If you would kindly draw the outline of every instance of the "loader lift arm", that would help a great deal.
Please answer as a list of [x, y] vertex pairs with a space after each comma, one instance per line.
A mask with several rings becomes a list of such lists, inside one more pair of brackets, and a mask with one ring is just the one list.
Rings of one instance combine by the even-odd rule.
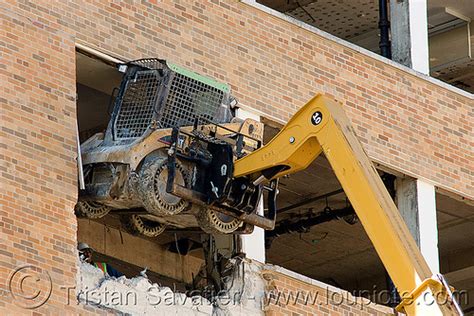
[[[386, 269], [396, 286], [403, 302], [396, 309], [411, 315], [457, 315], [462, 313], [443, 277], [439, 275], [434, 276], [411, 235], [405, 223], [378, 174], [361, 145], [354, 132], [349, 120], [338, 102], [319, 93], [295, 114], [284, 127], [269, 143], [244, 157], [234, 161], [234, 178], [249, 176], [259, 182], [275, 179], [287, 174], [291, 174], [304, 169], [323, 152], [327, 158]], [[444, 304], [427, 301], [426, 297], [438, 297]]]

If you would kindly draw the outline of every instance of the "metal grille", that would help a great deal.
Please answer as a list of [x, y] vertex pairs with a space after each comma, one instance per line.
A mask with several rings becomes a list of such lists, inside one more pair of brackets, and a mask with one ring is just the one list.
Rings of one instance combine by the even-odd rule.
[[164, 61], [154, 58], [148, 58], [144, 59], [136, 60], [129, 63], [132, 65], [134, 65], [150, 69], [163, 69], [164, 67]]
[[169, 128], [175, 126], [180, 126], [193, 125], [195, 118], [209, 120], [213, 121], [223, 100], [224, 94], [222, 91], [201, 82], [178, 73], [176, 73], [173, 79], [164, 109], [163, 108], [162, 116], [160, 121], [163, 128]]
[[152, 120], [161, 82], [161, 78], [156, 70], [150, 70], [148, 71], [141, 71], [137, 72], [134, 78], [129, 79], [128, 85], [122, 99], [122, 103], [118, 112], [114, 127], [115, 135], [116, 139], [136, 138], [142, 136], [149, 126]]

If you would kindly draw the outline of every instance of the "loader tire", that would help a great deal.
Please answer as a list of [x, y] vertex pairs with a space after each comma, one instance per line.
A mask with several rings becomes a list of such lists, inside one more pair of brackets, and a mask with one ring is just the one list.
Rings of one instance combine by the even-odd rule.
[[201, 229], [205, 232], [209, 234], [231, 234], [244, 224], [241, 220], [222, 214], [211, 209], [202, 207], [196, 216], [196, 219]]
[[77, 217], [85, 218], [94, 219], [102, 218], [103, 217], [110, 212], [111, 208], [108, 206], [101, 204], [97, 202], [89, 201], [78, 201], [74, 209]]
[[[167, 174], [167, 158], [158, 157], [144, 163], [140, 171], [138, 187], [138, 192], [144, 207], [150, 213], [157, 216], [164, 216], [175, 215], [189, 208], [189, 202], [166, 192]], [[190, 181], [187, 172], [178, 161], [176, 164], [176, 172], [175, 183], [187, 187]]]
[[146, 218], [146, 217], [134, 214], [132, 215], [125, 215], [120, 217], [120, 220], [125, 231], [133, 235], [142, 235], [148, 237], [152, 237], [150, 238], [156, 237], [165, 231], [166, 225]]

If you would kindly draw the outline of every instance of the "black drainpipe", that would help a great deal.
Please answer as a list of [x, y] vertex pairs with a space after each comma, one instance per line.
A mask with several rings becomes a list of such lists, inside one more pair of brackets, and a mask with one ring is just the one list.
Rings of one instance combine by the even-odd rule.
[[379, 48], [380, 46], [381, 55], [387, 58], [391, 59], [391, 45], [390, 41], [389, 36], [390, 23], [388, 17], [388, 6], [387, 4], [388, 0], [379, 0], [379, 19], [380, 37]]

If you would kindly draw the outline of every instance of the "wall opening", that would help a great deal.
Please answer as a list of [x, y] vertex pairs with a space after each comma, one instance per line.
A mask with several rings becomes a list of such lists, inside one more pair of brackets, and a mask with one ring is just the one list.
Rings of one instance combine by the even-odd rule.
[[112, 97], [115, 88], [119, 87], [122, 75], [114, 66], [103, 61], [80, 52], [76, 52], [76, 70], [78, 102], [77, 109], [78, 121], [81, 143], [97, 132], [103, 132], [107, 126], [109, 120], [112, 103]]
[[[104, 262], [108, 263], [127, 277], [136, 277], [146, 266], [148, 270], [147, 275], [152, 282], [167, 286], [177, 290], [185, 290], [193, 281], [193, 276], [197, 275], [204, 261], [202, 251], [200, 234], [170, 230], [157, 237], [151, 238], [138, 234], [133, 234], [124, 227], [123, 217], [126, 210], [113, 210], [106, 215], [98, 219], [78, 218], [78, 241], [87, 243], [94, 249], [93, 260], [97, 262]], [[80, 139], [82, 144], [98, 133], [104, 133], [110, 119], [115, 98], [122, 79], [123, 73], [118, 70], [118, 65], [102, 60], [81, 51], [76, 51], [76, 58], [77, 98], [77, 115]]]
[[440, 271], [446, 278], [449, 284], [455, 288], [458, 292], [458, 301], [466, 314], [474, 312], [474, 301], [468, 299], [473, 297], [474, 293], [474, 247], [472, 241], [474, 238], [474, 205], [460, 199], [454, 195], [438, 190], [436, 194], [437, 217], [438, 231], [438, 243], [440, 263]]
[[[124, 284], [140, 288], [139, 295], [150, 299], [150, 294], [142, 288], [158, 285], [160, 294], [166, 293], [179, 300], [177, 305], [173, 299], [169, 305], [143, 306], [136, 309], [121, 305], [118, 311], [145, 314], [150, 311], [166, 313], [168, 307], [186, 313], [192, 310], [209, 310], [222, 308], [216, 302], [221, 299], [222, 289], [227, 293], [237, 289], [242, 296], [245, 265], [239, 236], [230, 235], [212, 235], [204, 233], [199, 227], [193, 208], [185, 206], [175, 214], [163, 212], [180, 203], [173, 204], [175, 197], [164, 192], [160, 184], [166, 184], [167, 169], [153, 168], [147, 162], [166, 161], [167, 146], [155, 147], [152, 143], [165, 144], [170, 131], [169, 126], [163, 128], [161, 117], [143, 124], [143, 107], [154, 113], [163, 113], [153, 107], [161, 97], [169, 96], [176, 106], [172, 111], [179, 112], [176, 107], [187, 105], [204, 104], [209, 108], [218, 104], [222, 109], [221, 101], [208, 96], [225, 96], [226, 86], [157, 59], [151, 58], [124, 64], [112, 64], [77, 51], [77, 82], [78, 102], [77, 116], [80, 135], [84, 174], [86, 185], [79, 193], [80, 197], [75, 210], [78, 217], [78, 241], [86, 243], [93, 249], [92, 263], [104, 263], [126, 277], [116, 279], [97, 275], [101, 271], [81, 261], [80, 289], [107, 290], [106, 284], [118, 288], [124, 288]], [[153, 198], [169, 201], [154, 207], [147, 208], [146, 192], [152, 192]], [[128, 118], [119, 138], [114, 131], [122, 114]], [[148, 147], [153, 149], [144, 153], [142, 159], [132, 167], [135, 151]], [[186, 297], [199, 297], [197, 306], [187, 303]], [[229, 306], [239, 308], [240, 299], [237, 294]], [[177, 167], [176, 176], [177, 182], [185, 177]], [[140, 136], [130, 137], [136, 134], [135, 125], [143, 130]], [[151, 179], [148, 191], [140, 185]], [[169, 81], [165, 82], [169, 78], [176, 79], [179, 84]], [[207, 109], [198, 107], [197, 115]], [[161, 170], [166, 170], [165, 176], [161, 179]], [[186, 86], [176, 91], [177, 84]], [[258, 277], [249, 283], [260, 282]], [[150, 172], [151, 176], [145, 177], [144, 172]], [[155, 214], [147, 209], [163, 213]], [[127, 87], [119, 92], [118, 87]], [[108, 124], [113, 118], [115, 124]], [[107, 303], [99, 306], [110, 307]], [[175, 70], [173, 74], [165, 71]]]

